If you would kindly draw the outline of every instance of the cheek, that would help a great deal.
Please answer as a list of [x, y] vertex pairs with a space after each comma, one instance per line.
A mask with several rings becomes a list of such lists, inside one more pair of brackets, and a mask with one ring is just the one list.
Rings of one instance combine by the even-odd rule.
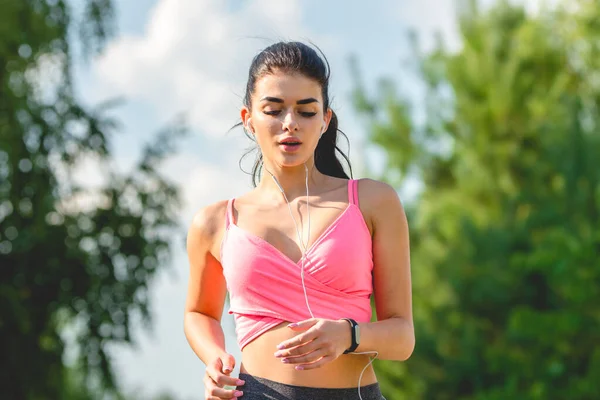
[[269, 118], [269, 119], [265, 121], [264, 126], [265, 131], [272, 135], [280, 133], [282, 129], [282, 123], [276, 119], [274, 118]]
[[282, 123], [275, 118], [270, 117], [266, 117], [263, 115], [258, 115], [255, 117], [253, 117], [255, 131], [262, 136], [265, 135], [276, 134], [280, 131], [282, 127]]
[[271, 118], [266, 118], [259, 116], [260, 117], [253, 118], [254, 136], [257, 143], [263, 150], [267, 149], [272, 145], [273, 137], [280, 133], [282, 124], [275, 119]]

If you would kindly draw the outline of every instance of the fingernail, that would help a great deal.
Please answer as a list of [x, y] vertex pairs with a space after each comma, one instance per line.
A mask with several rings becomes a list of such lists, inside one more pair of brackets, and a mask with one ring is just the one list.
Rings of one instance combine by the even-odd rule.
[[236, 382], [237, 383], [235, 384], [239, 386], [244, 384], [246, 382], [242, 380], [237, 380]]
[[298, 323], [291, 323], [293, 324], [289, 324], [288, 327], [290, 328], [297, 327], [298, 325]]
[[281, 361], [283, 362], [281, 363], [289, 363], [289, 359], [285, 358], [284, 357]]
[[241, 397], [243, 395], [243, 391], [235, 391], [234, 394], [235, 397]]
[[284, 345], [280, 344], [277, 346], [277, 349], [281, 350], [284, 349]]
[[232, 368], [230, 367], [224, 367], [224, 372], [227, 373], [231, 372], [232, 370]]
[[278, 351], [274, 353], [274, 356], [277, 357], [281, 357], [283, 355], [282, 352]]
[[305, 368], [302, 366], [296, 366], [295, 369], [298, 370], [302, 370]]

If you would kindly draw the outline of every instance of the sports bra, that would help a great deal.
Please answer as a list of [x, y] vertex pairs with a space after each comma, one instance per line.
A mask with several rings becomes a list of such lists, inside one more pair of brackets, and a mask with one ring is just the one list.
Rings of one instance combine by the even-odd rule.
[[[229, 314], [234, 314], [237, 338], [240, 349], [271, 328], [286, 321], [295, 322], [311, 318], [304, 295], [301, 276], [302, 261], [295, 262], [264, 239], [236, 226], [233, 215], [234, 199], [230, 199], [227, 206], [225, 235], [221, 244], [221, 262], [229, 296]], [[373, 263], [371, 235], [358, 205], [357, 180], [348, 180], [349, 203], [343, 211], [306, 250], [304, 268], [304, 280], [309, 305], [315, 317], [329, 319], [352, 318], [359, 322], [370, 322], [372, 314], [370, 299], [373, 291], [372, 278]]]

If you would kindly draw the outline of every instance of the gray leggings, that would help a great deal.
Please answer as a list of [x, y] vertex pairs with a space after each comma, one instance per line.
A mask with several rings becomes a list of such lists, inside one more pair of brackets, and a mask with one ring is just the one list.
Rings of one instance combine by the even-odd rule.
[[[350, 400], [359, 399], [358, 392], [358, 388], [316, 388], [283, 384], [263, 378], [241, 373], [239, 377], [246, 382], [236, 390], [244, 391], [244, 395], [239, 399], [250, 400]], [[382, 394], [378, 383], [374, 383], [369, 385], [360, 387], [360, 392], [363, 400], [385, 400]]]

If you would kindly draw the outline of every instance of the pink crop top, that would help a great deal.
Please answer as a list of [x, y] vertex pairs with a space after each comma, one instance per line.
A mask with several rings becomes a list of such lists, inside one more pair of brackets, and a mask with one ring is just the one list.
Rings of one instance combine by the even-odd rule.
[[[233, 198], [228, 202], [226, 220], [226, 232], [221, 245], [221, 260], [230, 298], [229, 314], [234, 314], [238, 342], [241, 349], [264, 332], [285, 321], [295, 322], [311, 318], [306, 304], [301, 278], [301, 261], [295, 263], [267, 241], [236, 226], [233, 216]], [[373, 264], [371, 236], [358, 205], [357, 180], [348, 180], [349, 205], [306, 251], [304, 278], [309, 304], [315, 317], [331, 319], [352, 318], [359, 322], [369, 322], [372, 314], [370, 302], [372, 291], [372, 274]]]

